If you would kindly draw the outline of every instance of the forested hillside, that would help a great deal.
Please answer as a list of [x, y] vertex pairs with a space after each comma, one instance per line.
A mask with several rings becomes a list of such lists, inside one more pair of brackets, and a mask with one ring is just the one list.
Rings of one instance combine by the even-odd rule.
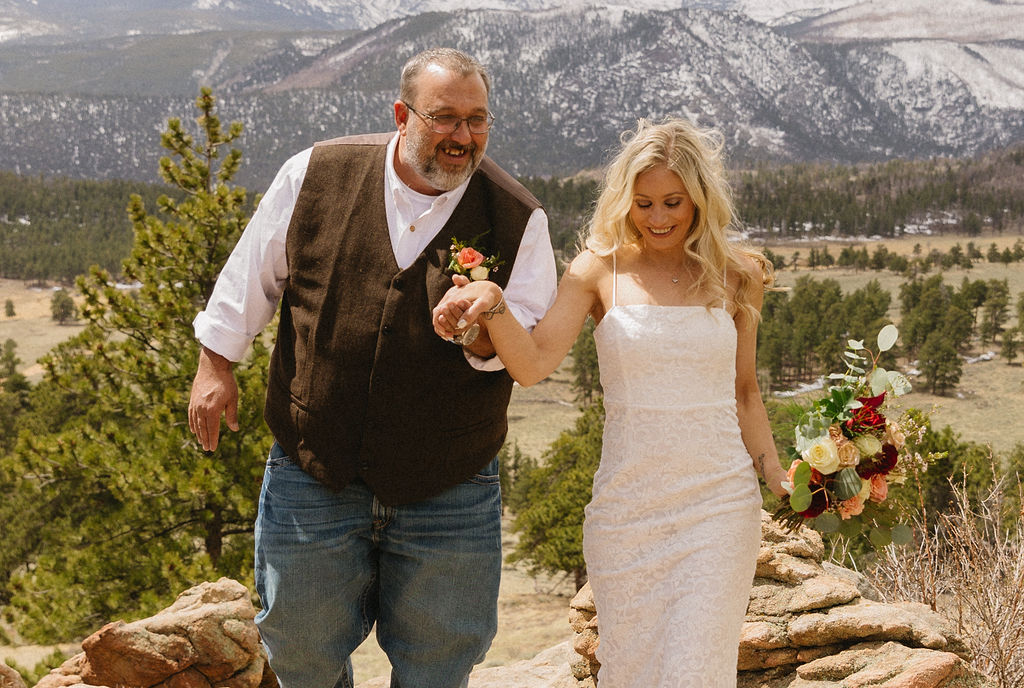
[[[890, 237], [906, 232], [956, 232], [976, 235], [986, 228], [1001, 232], [1019, 227], [1024, 218], [1024, 149], [1023, 145], [971, 159], [900, 160], [855, 166], [811, 164], [761, 165], [751, 169], [733, 169], [732, 178], [739, 215], [751, 235], [771, 240], [801, 236]], [[95, 263], [116, 273], [132, 242], [126, 206], [130, 195], [137, 192], [151, 206], [166, 187], [121, 181], [91, 181], [29, 177], [0, 172], [0, 278], [69, 281]], [[597, 192], [598, 182], [586, 176], [566, 179], [527, 178], [522, 181], [544, 202], [550, 216], [554, 247], [570, 256]]]
[[121, 261], [127, 256], [132, 240], [131, 225], [127, 211], [130, 194], [140, 194], [148, 206], [155, 205], [155, 199], [167, 191], [163, 187], [135, 182], [55, 179], [51, 180], [0, 172], [0, 277], [29, 280], [71, 282], [94, 264], [119, 273]]

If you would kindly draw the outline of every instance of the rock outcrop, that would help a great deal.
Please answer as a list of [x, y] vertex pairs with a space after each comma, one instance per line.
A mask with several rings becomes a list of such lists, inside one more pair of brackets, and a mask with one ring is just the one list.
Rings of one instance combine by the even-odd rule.
[[18, 672], [4, 663], [0, 661], [0, 688], [26, 688], [26, 684]]
[[[987, 688], [995, 684], [969, 666], [969, 649], [941, 617], [924, 605], [913, 603], [885, 604], [861, 575], [823, 561], [824, 547], [819, 533], [805, 528], [791, 535], [762, 511], [762, 543], [740, 643], [738, 665], [738, 688], [866, 688], [873, 686], [897, 688]], [[599, 620], [588, 585], [584, 587], [570, 604], [570, 623], [576, 634], [571, 668], [580, 688], [594, 688], [600, 667], [594, 653], [599, 643]]]
[[216, 582], [206, 582], [181, 594], [171, 606], [152, 617], [131, 623], [117, 622], [108, 624], [82, 642], [83, 651], [43, 678], [35, 688], [122, 688], [126, 687], [179, 688], [267, 688], [278, 685], [266, 662], [254, 622], [255, 611], [247, 589], [235, 580], [223, 578]]
[[[951, 630], [943, 618], [923, 605], [909, 603], [885, 604], [861, 575], [823, 561], [824, 547], [819, 534], [806, 528], [792, 535], [762, 513], [762, 543], [739, 648], [738, 688], [993, 688], [994, 683], [971, 668], [967, 646]], [[110, 623], [82, 642], [83, 651], [43, 678], [34, 688], [268, 688], [278, 685], [260, 645], [248, 589], [227, 578], [187, 590], [167, 609], [146, 620]], [[600, 666], [594, 653], [599, 644], [599, 618], [588, 586], [584, 587], [570, 604], [569, 619], [576, 638], [542, 652], [534, 658], [507, 666], [476, 669], [470, 678], [469, 688], [597, 688]], [[0, 688], [26, 688], [18, 673], [0, 663]], [[385, 688], [387, 676], [361, 683], [360, 688]]]

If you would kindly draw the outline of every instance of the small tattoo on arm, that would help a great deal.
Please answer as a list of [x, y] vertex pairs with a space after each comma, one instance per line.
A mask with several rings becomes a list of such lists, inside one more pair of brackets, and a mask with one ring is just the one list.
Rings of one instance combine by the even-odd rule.
[[506, 313], [506, 305], [503, 298], [491, 308], [481, 313], [482, 317], [488, 320], [492, 319], [496, 315]]
[[755, 462], [755, 468], [757, 473], [764, 479], [764, 465], [765, 453], [761, 453], [756, 457]]

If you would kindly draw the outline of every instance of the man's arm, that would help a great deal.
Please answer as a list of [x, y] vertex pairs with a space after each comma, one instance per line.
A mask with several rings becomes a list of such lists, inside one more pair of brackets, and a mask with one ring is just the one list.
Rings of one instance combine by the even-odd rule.
[[194, 434], [205, 451], [212, 451], [217, 448], [219, 436], [221, 415], [223, 414], [229, 428], [234, 431], [239, 429], [237, 417], [238, 389], [233, 373], [233, 362], [204, 346], [200, 352], [198, 369], [192, 385], [188, 414], [190, 431]]
[[232, 370], [234, 362], [243, 358], [253, 339], [272, 320], [287, 278], [286, 237], [292, 211], [302, 183], [309, 157], [309, 150], [290, 159], [283, 167], [263, 198], [222, 270], [205, 309], [194, 320], [195, 335], [202, 346], [197, 373], [193, 382], [188, 413], [189, 426], [204, 450], [213, 451], [218, 445], [221, 414], [225, 415], [229, 429], [238, 430], [237, 414], [238, 390]]

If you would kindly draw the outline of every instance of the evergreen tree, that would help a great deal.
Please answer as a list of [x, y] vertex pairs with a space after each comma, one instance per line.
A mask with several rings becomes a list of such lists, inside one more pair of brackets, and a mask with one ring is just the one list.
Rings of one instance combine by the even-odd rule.
[[129, 211], [136, 238], [122, 272], [141, 287], [134, 291], [120, 290], [109, 272], [96, 268], [78, 282], [87, 328], [45, 358], [46, 379], [34, 390], [28, 427], [47, 428], [49, 432], [22, 432], [16, 450], [0, 464], [0, 522], [5, 523], [5, 546], [0, 554], [0, 602], [25, 638], [42, 643], [77, 636], [112, 619], [146, 615], [166, 605], [179, 590], [224, 575], [251, 582], [252, 525], [268, 436], [261, 413], [269, 353], [259, 338], [248, 358], [235, 367], [240, 391], [239, 433], [227, 433], [215, 455], [201, 452], [187, 429], [186, 414], [190, 384], [199, 357], [190, 322], [209, 296], [218, 273], [247, 220], [246, 190], [228, 185], [242, 162], [240, 151], [228, 148], [242, 132], [238, 122], [223, 131], [210, 90], [203, 89], [197, 101], [200, 140], [195, 140], [176, 118], [170, 120], [161, 142], [173, 155], [160, 160], [163, 179], [182, 191], [181, 201], [160, 197], [159, 216], [149, 214], [140, 196], [132, 197]]
[[1012, 364], [1020, 351], [1021, 339], [1021, 330], [1017, 328], [1003, 330], [1001, 338], [1001, 355], [1008, 364]]
[[16, 428], [19, 417], [24, 411], [27, 405], [27, 397], [30, 389], [30, 385], [26, 377], [17, 370], [21, 362], [16, 353], [16, 342], [12, 339], [7, 339], [0, 350], [0, 457], [13, 446], [16, 436]]
[[63, 289], [58, 289], [53, 294], [51, 301], [51, 309], [52, 319], [63, 325], [69, 320], [75, 320], [78, 316], [78, 309], [72, 297]]
[[959, 381], [962, 374], [962, 362], [954, 344], [945, 332], [938, 330], [929, 335], [919, 351], [919, 366], [928, 389], [931, 393], [941, 395], [945, 394], [953, 388]]
[[594, 332], [595, 325], [592, 319], [588, 318], [577, 339], [571, 351], [573, 379], [572, 387], [576, 393], [576, 401], [583, 406], [590, 406], [602, 393]]
[[1010, 297], [1008, 280], [989, 280], [986, 298], [982, 307], [982, 320], [980, 328], [980, 336], [982, 344], [993, 342], [999, 338], [1009, 317], [1009, 307]]
[[573, 577], [577, 591], [586, 582], [586, 571], [582, 548], [582, 532], [584, 508], [592, 496], [592, 481], [600, 459], [604, 412], [602, 404], [598, 402], [584, 409], [573, 430], [563, 432], [544, 455], [541, 468], [531, 471], [522, 478], [521, 495], [516, 499], [520, 507], [516, 513], [512, 528], [520, 535], [514, 550], [507, 556], [510, 562], [525, 561], [531, 574], [542, 572], [552, 574], [567, 573]]

